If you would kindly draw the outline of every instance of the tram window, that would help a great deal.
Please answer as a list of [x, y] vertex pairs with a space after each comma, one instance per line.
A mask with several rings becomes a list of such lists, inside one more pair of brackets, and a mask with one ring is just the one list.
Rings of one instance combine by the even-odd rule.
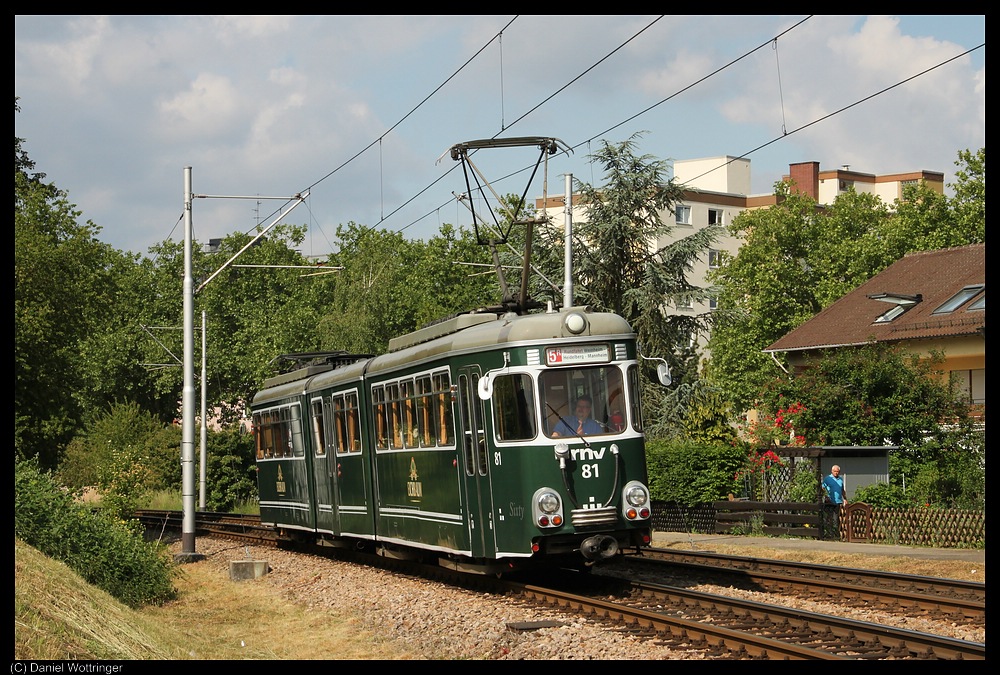
[[631, 413], [632, 424], [636, 430], [641, 431], [643, 427], [640, 405], [639, 388], [639, 379], [637, 366], [633, 365], [629, 367], [627, 374], [629, 386], [629, 405]]
[[400, 388], [398, 383], [391, 383], [386, 386], [387, 402], [389, 407], [388, 424], [389, 422], [388, 435], [390, 447], [394, 449], [402, 449], [401, 401], [400, 398]]
[[304, 457], [305, 451], [301, 416], [301, 412], [299, 406], [294, 406], [287, 409], [288, 415], [288, 456], [300, 457]]
[[416, 395], [413, 380], [408, 379], [400, 382], [400, 397], [402, 421], [401, 434], [404, 446], [410, 448], [419, 446], [418, 437], [416, 415]]
[[261, 415], [258, 413], [253, 414], [253, 427], [255, 439], [256, 453], [256, 457], [258, 460], [264, 458], [264, 453], [263, 432]]
[[316, 456], [324, 456], [326, 452], [322, 399], [315, 399], [311, 402], [312, 414], [314, 451]]
[[436, 402], [436, 408], [438, 440], [438, 445], [447, 446], [456, 444], [455, 437], [454, 416], [452, 402], [452, 390], [449, 376], [447, 372], [437, 373], [432, 376]]
[[332, 396], [332, 403], [334, 419], [334, 438], [335, 447], [340, 454], [348, 451], [347, 430], [347, 423], [345, 405], [345, 399], [343, 395]]
[[563, 428], [563, 435], [567, 434], [565, 426], [578, 427], [579, 421], [575, 415], [577, 402], [581, 397], [589, 398], [591, 402], [590, 421], [584, 421], [584, 428], [591, 427], [586, 435], [615, 434], [624, 430], [626, 409], [623, 394], [625, 389], [621, 370], [617, 366], [606, 365], [571, 369], [558, 369], [543, 371], [538, 381], [542, 392], [544, 430], [548, 436], [553, 436], [557, 425]]
[[624, 399], [622, 388], [620, 386], [610, 391], [608, 399], [608, 419], [607, 424], [609, 431], [616, 432], [624, 431], [626, 424], [626, 418], [625, 414], [627, 402]]
[[290, 408], [281, 408], [279, 411], [279, 423], [280, 435], [277, 436], [278, 446], [276, 449], [276, 456], [280, 450], [280, 456], [285, 457], [292, 457], [292, 430], [290, 422]]
[[290, 454], [288, 448], [290, 441], [290, 429], [287, 422], [287, 408], [279, 409], [273, 413], [274, 423], [274, 456], [280, 458]]
[[352, 391], [345, 396], [346, 413], [347, 421], [347, 438], [348, 440], [347, 451], [352, 452], [361, 452], [361, 434], [359, 422], [359, 410], [357, 393]]
[[417, 395], [417, 417], [419, 444], [423, 447], [435, 447], [437, 436], [436, 425], [437, 417], [435, 413], [432, 383], [430, 376], [423, 376], [416, 379]]
[[385, 391], [382, 386], [372, 387], [373, 409], [376, 438], [376, 448], [380, 450], [388, 449], [388, 424], [387, 405], [385, 399]]
[[534, 407], [534, 395], [531, 377], [526, 374], [498, 375], [494, 381], [493, 392], [493, 414], [497, 440], [501, 441], [530, 439], [536, 436], [536, 417]]
[[462, 410], [462, 417], [464, 426], [465, 456], [466, 473], [470, 476], [475, 475], [475, 453], [472, 432], [471, 412], [469, 399], [472, 391], [468, 383], [468, 377], [464, 374], [460, 376], [460, 395]]
[[273, 437], [274, 429], [273, 421], [271, 413], [263, 413], [260, 428], [260, 432], [263, 439], [263, 450], [265, 458], [270, 458], [274, 456], [274, 441]]
[[488, 455], [485, 430], [484, 429], [484, 403], [476, 396], [475, 392], [478, 388], [479, 375], [474, 374], [471, 380], [469, 392], [468, 396], [472, 399], [471, 404], [474, 410], [476, 432], [476, 443], [478, 450], [478, 471], [480, 475], [486, 475], [488, 463]]

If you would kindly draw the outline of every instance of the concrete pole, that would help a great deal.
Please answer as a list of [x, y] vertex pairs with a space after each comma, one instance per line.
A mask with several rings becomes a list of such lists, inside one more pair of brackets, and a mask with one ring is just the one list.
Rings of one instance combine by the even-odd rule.
[[564, 307], [569, 307], [573, 306], [572, 250], [572, 174], [567, 174], [565, 178], [565, 243], [564, 274]]
[[206, 399], [207, 395], [206, 354], [206, 313], [203, 309], [201, 316], [202, 353], [200, 387], [201, 399], [200, 451], [200, 476], [199, 507], [202, 511], [206, 510], [206, 498], [207, 482], [206, 478], [207, 450], [207, 406]]
[[182, 552], [174, 558], [182, 562], [201, 559], [195, 550], [194, 422], [195, 418], [193, 363], [193, 329], [192, 220], [192, 167], [184, 167], [184, 219], [185, 223], [183, 297], [183, 353], [182, 428], [181, 457], [183, 513], [182, 532]]

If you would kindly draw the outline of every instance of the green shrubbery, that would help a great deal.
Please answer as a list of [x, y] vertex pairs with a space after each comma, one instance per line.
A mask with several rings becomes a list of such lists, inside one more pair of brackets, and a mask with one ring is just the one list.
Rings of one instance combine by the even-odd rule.
[[647, 444], [647, 462], [652, 500], [673, 502], [685, 506], [693, 506], [727, 498], [728, 494], [739, 488], [734, 478], [746, 460], [746, 450], [726, 444], [694, 443], [682, 441], [650, 440]]
[[49, 556], [65, 563], [85, 579], [131, 607], [161, 603], [175, 597], [176, 591], [172, 583], [177, 569], [160, 545], [145, 541], [138, 523], [121, 520], [111, 510], [90, 508], [76, 501], [74, 493], [60, 486], [47, 474], [40, 471], [35, 460], [15, 462], [15, 536]]
[[[96, 486], [101, 495], [102, 506], [115, 511], [125, 519], [138, 508], [149, 507], [152, 495], [181, 490], [182, 473], [180, 461], [181, 429], [175, 426], [164, 426], [133, 403], [115, 405], [89, 419], [85, 431], [70, 443], [58, 473], [59, 481], [73, 488]], [[236, 428], [207, 433], [206, 508], [215, 511], [230, 511], [255, 506], [258, 498], [253, 436]]]
[[906, 495], [901, 487], [881, 482], [860, 487], [856, 490], [853, 497], [853, 502], [861, 502], [877, 508], [909, 508], [915, 506], [913, 500]]

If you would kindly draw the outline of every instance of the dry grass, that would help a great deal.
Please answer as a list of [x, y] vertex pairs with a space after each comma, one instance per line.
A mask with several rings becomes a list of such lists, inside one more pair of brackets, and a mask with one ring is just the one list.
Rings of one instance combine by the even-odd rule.
[[[393, 659], [414, 658], [358, 624], [356, 620], [327, 609], [306, 608], [293, 602], [275, 603], [272, 588], [252, 583], [222, 582], [205, 566], [186, 566], [178, 583], [179, 599], [164, 606], [134, 611], [79, 578], [71, 569], [15, 539], [15, 660], [144, 660]], [[317, 633], [325, 636], [321, 642], [314, 639]]]
[[770, 548], [763, 544], [743, 546], [714, 543], [697, 547], [684, 542], [673, 542], [663, 548], [706, 550], [721, 554], [746, 556], [854, 568], [973, 581], [986, 583], [985, 565], [958, 560], [940, 560], [919, 558], [907, 556], [879, 556], [812, 549], [798, 549]]
[[176, 653], [157, 627], [102, 591], [84, 581], [64, 564], [48, 558], [26, 544], [15, 539], [15, 659], [33, 660], [58, 659], [159, 659], [175, 657]]

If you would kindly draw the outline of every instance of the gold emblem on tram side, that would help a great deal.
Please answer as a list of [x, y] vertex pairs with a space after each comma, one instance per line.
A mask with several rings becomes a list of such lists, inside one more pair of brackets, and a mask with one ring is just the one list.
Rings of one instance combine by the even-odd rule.
[[422, 499], [422, 482], [419, 481], [419, 477], [416, 466], [415, 458], [411, 457], [410, 463], [409, 478], [407, 485], [407, 494], [411, 501], [418, 502]]
[[279, 463], [278, 467], [276, 481], [276, 492], [283, 494], [286, 492], [286, 484], [284, 480], [281, 466]]

